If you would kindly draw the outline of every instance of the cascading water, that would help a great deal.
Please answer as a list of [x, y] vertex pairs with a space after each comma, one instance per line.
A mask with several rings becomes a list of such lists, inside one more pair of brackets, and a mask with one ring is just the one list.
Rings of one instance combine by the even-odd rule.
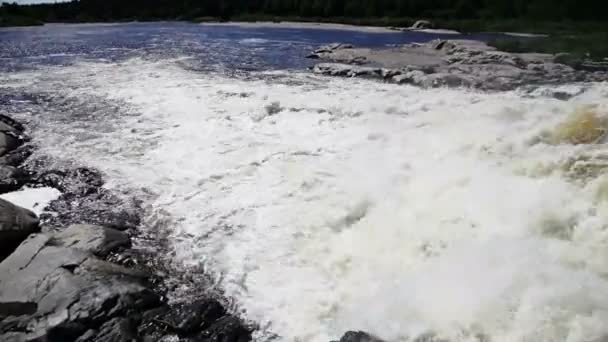
[[[367, 331], [387, 340], [403, 341], [432, 332], [451, 341], [592, 341], [608, 335], [608, 179], [605, 173], [608, 150], [601, 140], [607, 113], [608, 84], [585, 85], [586, 91], [568, 101], [514, 92], [490, 94], [468, 90], [422, 89], [361, 80], [322, 78], [304, 72], [260, 71], [241, 76], [194, 71], [184, 59], [151, 60], [132, 58], [116, 62], [81, 61], [65, 66], [0, 73], [0, 91], [11, 98], [1, 104], [29, 123], [40, 148], [36, 153], [96, 167], [106, 174], [110, 187], [128, 188], [144, 197], [148, 226], [165, 219], [174, 249], [173, 262], [186, 267], [203, 265], [245, 317], [260, 323], [259, 340], [276, 336], [285, 341], [328, 341], [351, 329]], [[585, 127], [568, 128], [563, 125], [581, 108], [591, 105], [594, 121]], [[581, 141], [574, 139], [586, 128], [595, 139]]]

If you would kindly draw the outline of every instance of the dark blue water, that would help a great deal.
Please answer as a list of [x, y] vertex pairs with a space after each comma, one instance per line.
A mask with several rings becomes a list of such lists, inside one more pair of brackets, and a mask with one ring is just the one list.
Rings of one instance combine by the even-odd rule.
[[188, 57], [196, 68], [224, 68], [230, 70], [262, 70], [304, 68], [310, 66], [312, 62], [304, 58], [311, 50], [320, 45], [335, 42], [343, 42], [366, 47], [378, 47], [415, 42], [424, 42], [438, 38], [490, 39], [489, 35], [450, 36], [422, 33], [376, 33], [340, 30], [275, 28], [248, 28], [218, 25], [214, 26], [177, 22], [148, 23], [49, 25], [38, 27], [0, 29], [0, 71], [14, 71], [48, 65], [67, 65], [76, 61], [87, 60], [115, 62], [135, 57], [150, 59], [159, 59]]

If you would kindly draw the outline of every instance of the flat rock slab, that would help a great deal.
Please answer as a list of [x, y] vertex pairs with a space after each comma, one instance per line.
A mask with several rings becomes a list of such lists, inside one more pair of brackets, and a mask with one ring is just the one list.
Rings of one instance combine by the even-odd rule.
[[568, 65], [557, 63], [555, 55], [534, 53], [517, 54], [499, 51], [482, 42], [462, 40], [436, 40], [425, 44], [410, 44], [397, 47], [380, 49], [358, 48], [342, 44], [331, 44], [317, 49], [309, 57], [326, 61], [315, 66], [313, 72], [324, 75], [350, 77], [365, 77], [383, 80], [388, 82], [426, 87], [466, 87], [487, 90], [511, 90], [524, 85], [533, 85], [599, 81], [608, 80], [608, 72], [592, 72], [574, 69]]
[[3, 199], [0, 199], [0, 261], [7, 257], [12, 252], [31, 234], [39, 231], [38, 219], [34, 213], [24, 208], [15, 205]]

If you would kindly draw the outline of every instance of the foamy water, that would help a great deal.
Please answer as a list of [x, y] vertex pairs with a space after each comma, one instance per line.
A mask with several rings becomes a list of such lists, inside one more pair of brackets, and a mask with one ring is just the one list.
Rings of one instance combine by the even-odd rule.
[[[13, 92], [24, 90], [42, 95], [35, 105], [14, 104], [17, 116], [30, 122], [42, 154], [71, 159], [103, 170], [111, 187], [132, 189], [147, 199], [146, 227], [154, 227], [158, 220], [168, 220], [175, 251], [174, 263], [187, 266], [204, 265], [227, 295], [234, 299], [243, 316], [261, 324], [256, 337], [262, 341], [275, 333], [282, 341], [328, 341], [351, 329], [364, 330], [391, 341], [406, 341], [431, 331], [451, 341], [593, 341], [608, 334], [608, 200], [602, 166], [608, 152], [604, 145], [549, 145], [538, 137], [563, 121], [576, 107], [596, 103], [607, 108], [608, 84], [597, 84], [566, 103], [546, 97], [524, 97], [518, 92], [487, 94], [465, 90], [427, 90], [352, 79], [331, 79], [290, 72], [257, 73], [246, 79], [188, 71], [180, 60], [153, 62], [134, 59], [120, 63], [81, 63], [74, 66], [0, 75], [0, 91]], [[578, 160], [596, 164], [598, 171], [584, 178], [572, 174], [571, 166]]]

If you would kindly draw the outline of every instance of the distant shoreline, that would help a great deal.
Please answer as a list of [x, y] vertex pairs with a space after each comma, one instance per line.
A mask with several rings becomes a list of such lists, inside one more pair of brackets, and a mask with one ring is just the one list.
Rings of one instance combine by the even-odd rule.
[[416, 32], [434, 34], [462, 34], [462, 33], [454, 30], [438, 29], [429, 29], [407, 30], [407, 28], [384, 26], [379, 26], [359, 25], [338, 23], [320, 22], [309, 22], [287, 21], [274, 22], [268, 21], [229, 21], [227, 22], [201, 22], [200, 25], [206, 25], [251, 28], [278, 28], [301, 29], [315, 29], [338, 30], [354, 31], [372, 33], [385, 33], [408, 32]]
[[[563, 58], [567, 64], [574, 65], [590, 60], [605, 63], [608, 56], [608, 45], [602, 44], [608, 37], [608, 31], [590, 23], [572, 23], [567, 31], [555, 23], [546, 22], [538, 24], [536, 29], [527, 25], [509, 26], [499, 21], [476, 26], [458, 25], [454, 22], [436, 21], [435, 26], [443, 29], [421, 29], [411, 30], [405, 21], [393, 24], [368, 21], [358, 21], [354, 19], [348, 21], [338, 20], [299, 20], [299, 18], [276, 18], [272, 20], [265, 18], [234, 17], [235, 21], [222, 21], [218, 18], [208, 17], [202, 17], [191, 20], [124, 20], [108, 21], [50, 22], [43, 25], [64, 24], [87, 25], [116, 25], [128, 23], [175, 22], [190, 23], [194, 25], [220, 26], [250, 28], [270, 28], [339, 30], [370, 33], [390, 33], [407, 32], [443, 35], [465, 35], [473, 33], [488, 34], [502, 34], [504, 39], [498, 38], [488, 43], [500, 50], [517, 53], [530, 52], [555, 54], [560, 53], [567, 53]], [[0, 20], [0, 29], [24, 27], [37, 27], [30, 22], [12, 26], [2, 25]]]
[[262, 21], [238, 21], [216, 22], [210, 21], [208, 22], [200, 22], [199, 25], [210, 26], [223, 26], [232, 27], [255, 28], [280, 28], [303, 29], [314, 29], [337, 30], [357, 31], [361, 32], [382, 33], [395, 33], [397, 31], [388, 27], [378, 26], [361, 26], [357, 25], [336, 23], [314, 22], [281, 21], [280, 22]]

